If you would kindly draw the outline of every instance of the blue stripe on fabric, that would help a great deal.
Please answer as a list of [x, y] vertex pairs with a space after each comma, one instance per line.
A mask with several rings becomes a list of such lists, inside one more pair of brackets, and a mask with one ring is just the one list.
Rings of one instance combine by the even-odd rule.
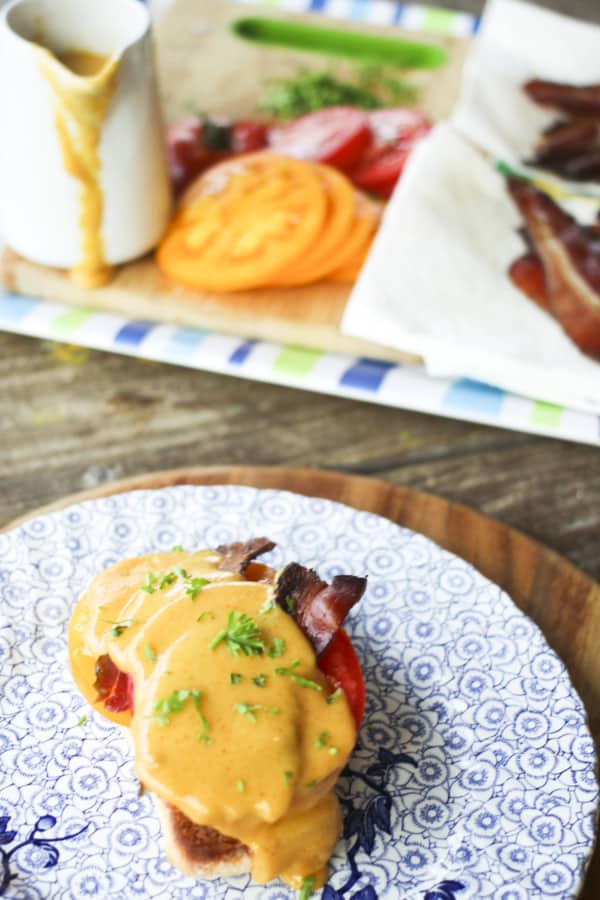
[[353, 19], [360, 20], [367, 18], [368, 6], [369, 0], [352, 0], [351, 10], [350, 14]]
[[142, 320], [131, 320], [124, 325], [117, 333], [114, 338], [114, 344], [118, 346], [137, 347], [141, 344], [150, 331], [156, 327], [156, 323]]
[[171, 355], [179, 361], [187, 360], [193, 356], [197, 349], [207, 336], [208, 332], [202, 331], [198, 329], [182, 328], [176, 330], [169, 338], [161, 350], [161, 355]]
[[393, 15], [392, 24], [399, 25], [404, 13], [404, 4], [400, 3], [396, 5]]
[[481, 17], [474, 16], [472, 22], [471, 30], [472, 34], [477, 34], [480, 28], [482, 21]]
[[235, 365], [241, 365], [246, 361], [255, 345], [256, 345], [256, 341], [250, 340], [239, 345], [228, 358], [228, 363]]
[[339, 382], [340, 386], [356, 388], [374, 393], [379, 389], [383, 381], [389, 370], [395, 368], [395, 363], [366, 359], [360, 359], [344, 372]]
[[327, 0], [310, 0], [309, 7], [309, 11], [318, 12], [323, 10], [326, 4]]
[[33, 309], [40, 304], [41, 301], [28, 297], [6, 293], [0, 293], [0, 317], [11, 323], [17, 323], [22, 319]]
[[500, 412], [506, 392], [496, 387], [471, 379], [463, 378], [451, 385], [442, 400], [442, 409], [450, 409], [481, 413], [497, 416]]

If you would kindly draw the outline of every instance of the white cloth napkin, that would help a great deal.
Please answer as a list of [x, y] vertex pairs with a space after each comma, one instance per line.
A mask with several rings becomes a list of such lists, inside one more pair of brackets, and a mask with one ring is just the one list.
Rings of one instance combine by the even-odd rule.
[[[522, 161], [531, 157], [532, 149], [543, 130], [562, 116], [559, 112], [537, 106], [522, 90], [522, 85], [530, 79], [538, 78], [579, 85], [600, 83], [600, 28], [517, 0], [488, 0], [479, 33], [465, 65], [461, 94], [451, 119], [452, 124], [464, 135], [494, 156], [523, 169]], [[591, 183], [572, 185], [573, 190], [600, 195], [600, 187]], [[550, 183], [559, 183], [558, 179], [544, 172], [544, 179]]]
[[506, 275], [508, 265], [525, 250], [516, 229], [521, 221], [501, 177], [486, 158], [445, 124], [438, 125], [413, 154], [389, 205], [372, 250], [349, 301], [342, 324], [343, 332], [422, 355], [431, 374], [460, 374], [538, 399], [590, 412], [600, 412], [600, 365], [583, 356], [565, 335], [557, 323], [514, 287]]

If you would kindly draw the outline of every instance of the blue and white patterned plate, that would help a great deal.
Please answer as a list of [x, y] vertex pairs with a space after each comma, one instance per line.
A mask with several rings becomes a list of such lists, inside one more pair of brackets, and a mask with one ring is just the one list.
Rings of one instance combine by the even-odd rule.
[[81, 504], [31, 521], [0, 538], [0, 894], [14, 899], [148, 897], [286, 900], [294, 895], [282, 885], [250, 886], [247, 876], [210, 883], [182, 877], [166, 860], [151, 797], [139, 797], [130, 748], [119, 729], [91, 711], [72, 684], [67, 664], [66, 633], [73, 604], [94, 574], [119, 559], [181, 544], [191, 549], [267, 533], [279, 544], [267, 559], [277, 567], [292, 559], [316, 567], [326, 579], [343, 572], [368, 575], [368, 592], [347, 626], [364, 666], [369, 700], [359, 745], [338, 787], [345, 812], [345, 836], [336, 850], [323, 900], [528, 900], [533, 897], [575, 897], [592, 844], [598, 792], [594, 747], [581, 703], [562, 664], [533, 623], [497, 588], [467, 564], [425, 539], [382, 518], [327, 501], [276, 491], [233, 486], [185, 487], [135, 492]]

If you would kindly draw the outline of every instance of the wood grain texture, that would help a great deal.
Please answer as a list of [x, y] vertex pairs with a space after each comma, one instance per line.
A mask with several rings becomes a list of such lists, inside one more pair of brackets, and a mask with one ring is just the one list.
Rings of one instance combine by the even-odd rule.
[[[312, 496], [324, 497], [379, 514], [429, 537], [445, 548], [469, 561], [481, 572], [508, 592], [516, 604], [540, 626], [550, 644], [565, 661], [571, 677], [585, 704], [596, 744], [600, 745], [600, 605], [600, 587], [562, 558], [518, 532], [463, 506], [432, 495], [373, 479], [314, 470], [248, 466], [240, 467], [221, 466], [210, 468], [188, 468], [145, 475], [107, 485], [69, 497], [35, 512], [41, 514], [78, 502], [130, 490], [159, 488], [181, 484], [241, 484], [264, 488], [280, 488]], [[600, 896], [600, 852], [596, 852], [580, 897], [589, 900]]]

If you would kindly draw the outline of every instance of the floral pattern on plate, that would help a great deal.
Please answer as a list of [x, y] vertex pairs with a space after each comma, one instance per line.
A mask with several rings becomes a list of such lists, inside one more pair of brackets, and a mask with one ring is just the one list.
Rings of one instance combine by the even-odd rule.
[[525, 900], [533, 896], [571, 898], [576, 895], [593, 842], [598, 792], [595, 751], [581, 703], [559, 658], [550, 650], [538, 628], [502, 592], [466, 563], [427, 540], [378, 516], [324, 500], [278, 491], [235, 486], [183, 487], [133, 492], [81, 504], [30, 521], [0, 538], [0, 894], [17, 900], [121, 897], [287, 900], [294, 895], [281, 883], [252, 887], [247, 876], [209, 883], [181, 876], [166, 860], [151, 797], [139, 797], [131, 752], [122, 731], [89, 708], [70, 680], [66, 636], [71, 609], [92, 576], [118, 559], [181, 545], [191, 549], [266, 534], [278, 543], [265, 560], [278, 567], [293, 559], [314, 567], [327, 579], [344, 572], [368, 576], [367, 594], [346, 625], [363, 664], [368, 690], [367, 713], [355, 752], [339, 783], [339, 794], [345, 813], [345, 833], [336, 850], [322, 900]]

